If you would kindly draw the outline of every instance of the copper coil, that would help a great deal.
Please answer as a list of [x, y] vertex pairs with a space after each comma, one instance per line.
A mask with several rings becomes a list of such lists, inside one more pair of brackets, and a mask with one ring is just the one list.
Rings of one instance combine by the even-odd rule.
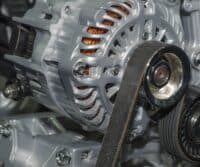
[[126, 7], [119, 5], [112, 5], [111, 7], [115, 8], [119, 10], [127, 15], [129, 15], [129, 11]]
[[121, 20], [122, 18], [123, 17], [119, 14], [115, 12], [108, 10], [106, 11], [107, 15], [108, 15], [113, 18], [116, 19]]
[[108, 31], [109, 30], [101, 28], [95, 27], [88, 27], [87, 32], [93, 34], [106, 34]]
[[81, 49], [80, 52], [85, 55], [90, 56], [96, 53], [98, 49]]
[[99, 38], [95, 38], [83, 37], [82, 40], [83, 43], [87, 45], [93, 45], [97, 44], [101, 42], [101, 39]]
[[114, 22], [110, 20], [106, 19], [105, 18], [102, 22], [102, 24], [109, 26], [113, 26], [114, 24]]

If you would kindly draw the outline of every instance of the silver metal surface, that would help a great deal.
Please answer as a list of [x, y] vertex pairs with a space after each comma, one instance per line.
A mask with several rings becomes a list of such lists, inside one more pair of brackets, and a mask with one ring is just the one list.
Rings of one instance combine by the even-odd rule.
[[[36, 37], [32, 57], [27, 59], [13, 55], [5, 55], [5, 59], [14, 64], [17, 78], [26, 78], [29, 82], [32, 93], [35, 100], [49, 108], [56, 111], [80, 124], [86, 130], [90, 130], [105, 131], [108, 124], [117, 93], [129, 58], [129, 52], [135, 48], [138, 44], [148, 40], [154, 40], [176, 45], [184, 49], [187, 53], [191, 61], [192, 67], [192, 76], [191, 84], [200, 87], [200, 69], [199, 65], [200, 45], [200, 35], [199, 31], [200, 21], [200, 0], [194, 0], [101, 0], [36, 0], [34, 7], [27, 12], [23, 17], [14, 17], [13, 19], [23, 24], [33, 26], [36, 31]], [[55, 167], [64, 164], [68, 167], [94, 167], [100, 146], [100, 143], [91, 139], [86, 139], [80, 134], [69, 131], [56, 119], [54, 114], [50, 113], [44, 113], [37, 117], [37, 114], [27, 114], [31, 110], [36, 111], [37, 107], [32, 107], [32, 101], [28, 102], [29, 106], [24, 117], [12, 113], [21, 113], [20, 109], [27, 105], [26, 101], [18, 103], [4, 97], [0, 91], [0, 112], [1, 118], [6, 118], [6, 122], [9, 126], [9, 134], [3, 123], [0, 127], [0, 165], [2, 159], [7, 167]], [[142, 161], [146, 161], [151, 165], [157, 167], [169, 167], [176, 166], [173, 161], [169, 156], [164, 154], [159, 142], [158, 133], [150, 128], [150, 121], [143, 106], [139, 106], [137, 118], [134, 121], [130, 141], [134, 141], [148, 132], [147, 143], [142, 143], [141, 148], [132, 149], [132, 145], [129, 145], [130, 152], [124, 157], [124, 161], [134, 161], [134, 164], [138, 164]], [[181, 70], [177, 74], [174, 70], [174, 77], [171, 81], [172, 89], [168, 95], [161, 97], [158, 90], [156, 94], [159, 98], [165, 98], [174, 93], [180, 84], [174, 84], [174, 80], [181, 83]], [[177, 69], [176, 64], [180, 69], [181, 65], [172, 59], [171, 64]], [[4, 14], [9, 15], [9, 10], [5, 6], [2, 10]], [[50, 124], [46, 124], [45, 119], [50, 120]], [[10, 37], [10, 29], [6, 28], [9, 35]]]
[[[43, 121], [39, 119], [26, 119], [22, 118], [17, 120], [11, 120], [8, 122], [10, 131], [9, 135], [1, 135], [1, 127], [0, 130], [0, 146], [4, 153], [0, 153], [0, 158], [4, 163], [6, 167], [37, 167], [41, 166], [46, 167], [66, 166], [73, 167], [90, 167], [94, 166], [98, 151], [100, 147], [100, 144], [94, 141], [87, 140], [81, 135], [68, 131], [65, 133], [61, 133], [53, 128], [51, 128], [52, 124], [45, 125]], [[57, 158], [64, 149], [71, 156], [69, 161], [65, 164], [63, 161]], [[4, 132], [6, 131], [4, 127]], [[58, 165], [58, 161], [60, 162]]]
[[199, 21], [200, 15], [200, 1], [196, 0], [188, 1], [190, 0], [184, 0], [182, 5], [182, 9], [184, 12], [182, 16], [182, 21], [184, 29], [185, 38], [184, 39], [185, 47], [184, 47], [186, 51], [187, 51], [190, 58], [193, 69], [193, 73], [192, 84], [198, 86], [199, 88], [200, 84], [200, 74], [199, 76], [200, 67], [198, 63], [195, 62], [198, 60], [198, 59], [200, 51], [200, 34], [197, 27], [200, 23]]
[[[90, 34], [86, 32], [87, 28], [92, 26], [100, 28], [105, 28], [108, 32], [104, 34], [98, 35], [101, 40], [100, 44], [87, 45], [79, 40], [79, 45], [75, 50], [72, 60], [75, 68], [79, 68], [80, 65], [89, 66], [89, 75], [86, 76], [74, 75], [75, 79], [73, 79], [73, 88], [75, 97], [75, 101], [78, 106], [80, 106], [80, 113], [88, 117], [92, 117], [98, 113], [103, 113], [106, 115], [110, 115], [115, 99], [117, 93], [120, 87], [120, 83], [122, 79], [125, 68], [129, 59], [128, 55], [129, 51], [141, 43], [147, 40], [156, 40], [181, 46], [182, 33], [180, 24], [177, 23], [176, 25], [170, 24], [172, 20], [177, 21], [177, 16], [175, 17], [168, 11], [166, 6], [158, 1], [154, 1], [150, 0], [145, 3], [141, 3], [141, 1], [126, 1], [130, 5], [125, 4], [120, 1], [111, 2], [96, 14], [96, 23], [89, 23], [86, 28], [83, 29], [83, 37], [92, 38], [97, 38], [96, 34]], [[98, 49], [94, 54], [87, 56], [79, 53], [81, 49], [87, 50], [87, 49]], [[106, 26], [102, 24], [102, 20], [106, 18], [113, 21], [114, 26]], [[114, 19], [113, 16], [106, 12], [106, 10], [115, 12], [121, 16], [121, 19]], [[126, 14], [121, 12], [119, 8], [115, 9], [115, 5], [125, 7], [128, 12]], [[78, 89], [81, 85], [84, 88]], [[103, 118], [100, 118], [103, 122]]]
[[[22, 74], [26, 79], [30, 81], [30, 87], [36, 100], [49, 108], [57, 110], [66, 116], [76, 121], [88, 130], [94, 129], [100, 131], [105, 131], [108, 124], [117, 93], [120, 87], [120, 85], [126, 65], [129, 59], [129, 52], [135, 48], [138, 44], [148, 40], [154, 40], [177, 45], [183, 47], [183, 32], [179, 10], [180, 8], [180, 2], [174, 3], [169, 3], [162, 0], [157, 1], [153, 0], [144, 1], [132, 0], [120, 1], [122, 0], [112, 1], [108, 1], [104, 0], [98, 1], [89, 0], [85, 1], [80, 0], [72, 1], [63, 0], [58, 2], [50, 1], [37, 0], [35, 6], [26, 13], [24, 17], [19, 18], [15, 17], [14, 20], [34, 27], [37, 34], [34, 44], [34, 48], [31, 61], [23, 58], [11, 55], [6, 55], [5, 58], [14, 63], [18, 72], [17, 78], [20, 78]], [[49, 20], [44, 14], [53, 16]]]
[[[160, 86], [154, 85], [148, 78], [148, 85], [152, 95], [158, 99], [163, 99], [161, 100], [168, 99], [177, 93], [181, 87], [183, 83], [183, 66], [180, 60], [174, 54], [170, 53], [167, 53], [163, 55], [162, 54], [160, 62], [162, 59], [167, 61], [169, 65], [169, 69], [171, 74], [168, 74], [168, 80], [166, 83], [166, 84]], [[162, 73], [158, 75], [163, 75]]]

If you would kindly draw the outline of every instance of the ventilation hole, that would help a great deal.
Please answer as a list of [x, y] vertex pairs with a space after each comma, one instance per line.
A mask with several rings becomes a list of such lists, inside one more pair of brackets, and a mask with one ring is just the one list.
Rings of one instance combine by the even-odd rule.
[[155, 34], [157, 36], [159, 32], [160, 31], [158, 27], [156, 27]]
[[110, 20], [106, 19], [105, 18], [102, 22], [102, 24], [109, 26], [113, 26], [114, 24], [114, 22]]
[[114, 104], [116, 100], [117, 94], [116, 92], [110, 99], [111, 103]]
[[77, 63], [73, 72], [75, 76], [80, 77], [88, 77], [90, 74], [90, 69], [91, 67], [89, 65], [81, 63], [78, 63], [78, 65]]
[[53, 16], [52, 14], [43, 12], [42, 14], [42, 18], [46, 20], [50, 20], [54, 17]]
[[[85, 116], [86, 119], [91, 120], [92, 120], [97, 117], [101, 110], [100, 106], [97, 110], [98, 111], [94, 111], [96, 112], [95, 115], [88, 117], [90, 116]], [[87, 112], [86, 109], [85, 112]], [[101, 121], [102, 122], [104, 119]], [[83, 109], [83, 111], [84, 111], [84, 110]], [[101, 124], [101, 123], [100, 122], [100, 124]]]
[[127, 15], [129, 15], [130, 14], [128, 9], [122, 6], [118, 5], [112, 5], [111, 7], [115, 8], [119, 10]]
[[87, 110], [91, 109], [95, 106], [96, 102], [97, 101], [92, 102], [90, 105], [86, 106], [80, 106], [81, 110], [85, 111], [86, 113], [87, 111]]
[[87, 45], [93, 45], [97, 44], [101, 42], [101, 39], [99, 38], [93, 38], [83, 37], [82, 40], [83, 43]]
[[103, 69], [103, 73], [105, 74], [107, 72], [108, 68], [107, 67]]
[[131, 8], [132, 8], [132, 5], [130, 3], [126, 2], [123, 3], [125, 4]]
[[123, 31], [121, 34], [121, 38], [122, 36], [124, 38], [126, 35], [125, 31], [124, 33]]
[[121, 46], [118, 40], [115, 40], [114, 43], [114, 47], [121, 47]]
[[108, 56], [108, 57], [112, 57], [116, 56], [116, 53], [112, 50], [110, 50]]
[[82, 90], [88, 89], [90, 87], [86, 86], [78, 86], [77, 89]]
[[109, 30], [101, 28], [93, 27], [89, 27], [87, 30], [88, 33], [95, 34], [106, 34], [108, 31]]
[[85, 55], [90, 56], [96, 53], [98, 49], [81, 49], [80, 52]]
[[116, 19], [121, 20], [122, 18], [123, 17], [119, 14], [115, 12], [108, 10], [106, 11], [107, 15], [108, 15], [113, 18]]
[[108, 84], [107, 84], [105, 88], [106, 88], [106, 92], [108, 93], [109, 89], [113, 87], [115, 85], [111, 83], [110, 83]]
[[84, 97], [77, 97], [78, 100], [83, 100], [81, 101], [86, 100], [92, 96], [92, 91], [91, 93]]
[[[110, 96], [110, 100], [112, 104], [114, 104], [116, 100], [117, 94], [119, 92], [116, 92], [111, 95], [113, 96]], [[115, 86], [114, 84], [110, 83], [111, 84], [107, 84], [105, 88], [106, 90], [107, 95], [108, 94], [110, 89]]]
[[128, 29], [132, 32], [134, 30], [134, 26], [132, 26]]
[[166, 38], [165, 34], [161, 40], [161, 42], [167, 42], [167, 36]]

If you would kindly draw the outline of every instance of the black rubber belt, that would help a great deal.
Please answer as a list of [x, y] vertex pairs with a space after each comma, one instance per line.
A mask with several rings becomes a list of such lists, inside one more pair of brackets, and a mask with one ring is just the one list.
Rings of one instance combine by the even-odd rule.
[[135, 49], [130, 57], [119, 92], [116, 101], [114, 108], [107, 131], [104, 137], [101, 150], [97, 162], [96, 167], [116, 167], [121, 149], [127, 134], [128, 128], [129, 130], [129, 125], [131, 121], [135, 115], [135, 112], [133, 112], [135, 109], [139, 92], [140, 89], [143, 83], [143, 79], [146, 71], [148, 67], [148, 63], [151, 59], [157, 52], [161, 48], [165, 47], [166, 45], [159, 42], [146, 42]]

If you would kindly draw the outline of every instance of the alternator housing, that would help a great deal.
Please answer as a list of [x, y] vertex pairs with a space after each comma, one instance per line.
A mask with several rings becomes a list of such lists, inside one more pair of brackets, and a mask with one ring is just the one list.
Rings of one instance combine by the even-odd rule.
[[99, 0], [78, 0], [72, 1], [64, 0], [56, 2], [50, 1], [37, 0], [34, 8], [28, 11], [23, 18], [14, 18], [14, 20], [24, 25], [30, 26], [34, 28], [36, 32], [33, 51], [31, 58], [21, 57], [14, 55], [5, 55], [6, 59], [13, 63], [14, 67], [17, 72], [17, 78], [28, 80], [29, 86], [35, 99], [48, 107], [56, 110], [78, 122], [83, 126], [102, 131], [106, 129], [115, 100], [116, 95], [120, 87], [120, 83], [129, 58], [128, 53], [141, 43], [148, 40], [154, 40], [177, 45], [183, 47], [183, 32], [179, 15], [180, 3], [173, 4], [161, 0], [157, 1], [151, 0], [147, 1], [129, 0], [119, 0], [115, 1]]

